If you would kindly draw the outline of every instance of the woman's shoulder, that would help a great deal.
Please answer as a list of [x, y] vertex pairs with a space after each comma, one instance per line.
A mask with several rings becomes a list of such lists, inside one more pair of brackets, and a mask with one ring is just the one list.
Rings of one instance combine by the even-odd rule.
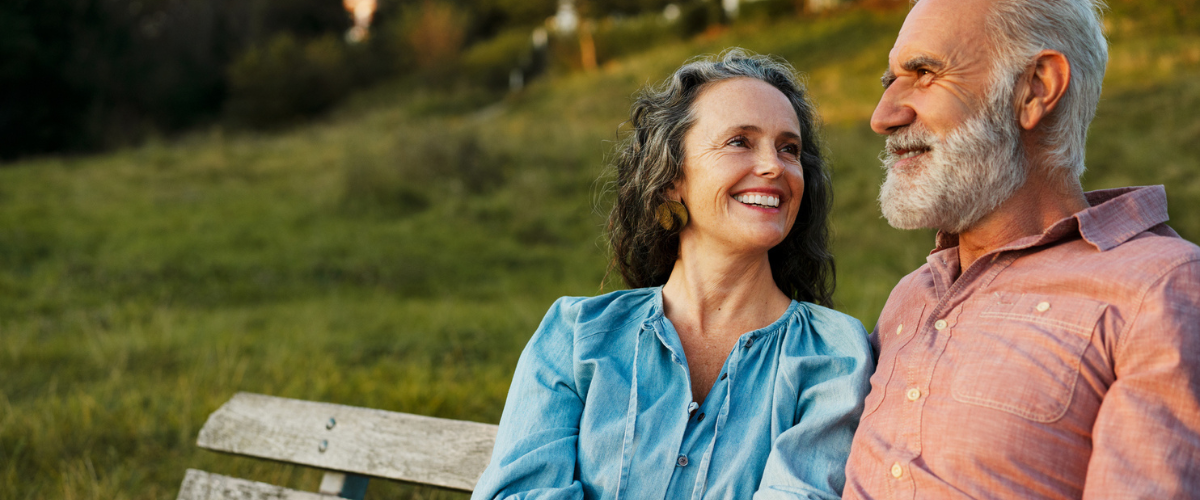
[[558, 299], [547, 314], [546, 320], [552, 319], [570, 326], [575, 330], [577, 336], [606, 332], [620, 329], [628, 325], [649, 319], [657, 312], [659, 302], [657, 288], [638, 288], [640, 289], [621, 290], [591, 297], [573, 297], [569, 296]]
[[827, 307], [807, 302], [800, 302], [800, 306], [797, 310], [795, 322], [802, 326], [813, 337], [819, 339], [821, 343], [834, 350], [844, 352], [870, 352], [868, 333], [862, 323], [854, 317]]

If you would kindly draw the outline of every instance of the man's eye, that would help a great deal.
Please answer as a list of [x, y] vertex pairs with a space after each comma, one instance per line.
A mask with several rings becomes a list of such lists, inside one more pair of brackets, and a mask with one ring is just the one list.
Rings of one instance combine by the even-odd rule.
[[749, 143], [744, 137], [736, 137], [732, 139], [726, 144], [735, 147], [748, 147]]
[[933, 74], [931, 70], [925, 69], [919, 69], [915, 72], [919, 78], [922, 78], [926, 76], [930, 76]]

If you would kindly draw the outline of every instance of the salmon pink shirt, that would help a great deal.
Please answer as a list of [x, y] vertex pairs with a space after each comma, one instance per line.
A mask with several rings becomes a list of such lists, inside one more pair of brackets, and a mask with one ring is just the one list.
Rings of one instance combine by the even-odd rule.
[[1092, 207], [1055, 223], [1042, 234], [1021, 238], [980, 258], [964, 270], [960, 269], [956, 237], [944, 235], [924, 266], [903, 279], [890, 295], [872, 336], [880, 357], [849, 459], [844, 499], [996, 498], [1013, 499], [1124, 498], [1195, 498], [1200, 488], [1200, 250], [1168, 228], [1165, 190], [1157, 186], [1092, 192], [1086, 195]]

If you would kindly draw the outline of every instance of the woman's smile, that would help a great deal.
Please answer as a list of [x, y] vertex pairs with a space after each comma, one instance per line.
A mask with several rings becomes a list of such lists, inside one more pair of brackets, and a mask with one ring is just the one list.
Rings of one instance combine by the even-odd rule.
[[804, 178], [800, 159], [801, 143], [798, 118], [786, 97], [776, 88], [762, 81], [748, 78], [735, 78], [715, 83], [701, 92], [694, 104], [695, 123], [684, 138], [683, 173], [673, 192], [687, 207], [692, 220], [680, 235], [682, 244], [693, 238], [703, 241], [721, 241], [721, 245], [741, 253], [766, 252], [784, 240], [795, 222], [804, 188]]
[[745, 205], [756, 208], [765, 209], [771, 209], [777, 212], [780, 204], [780, 197], [770, 193], [743, 193], [737, 195], [731, 196], [737, 201]]

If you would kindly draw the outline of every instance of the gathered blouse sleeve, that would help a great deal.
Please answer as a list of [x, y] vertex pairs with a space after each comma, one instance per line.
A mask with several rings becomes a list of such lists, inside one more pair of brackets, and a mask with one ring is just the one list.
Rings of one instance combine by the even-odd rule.
[[574, 305], [579, 299], [563, 297], [554, 303], [520, 356], [502, 415], [491, 461], [476, 486], [471, 499], [580, 499], [584, 497], [582, 485], [575, 470], [578, 436], [583, 403], [575, 382], [573, 368], [575, 323], [578, 312]]
[[780, 433], [774, 440], [755, 499], [811, 499], [832, 500], [840, 498], [845, 482], [845, 468], [854, 434], [863, 410], [865, 397], [870, 389], [869, 379], [876, 367], [867, 333], [859, 320], [825, 308], [811, 307], [808, 326], [816, 355], [801, 358], [797, 378], [797, 420], [791, 428]]

